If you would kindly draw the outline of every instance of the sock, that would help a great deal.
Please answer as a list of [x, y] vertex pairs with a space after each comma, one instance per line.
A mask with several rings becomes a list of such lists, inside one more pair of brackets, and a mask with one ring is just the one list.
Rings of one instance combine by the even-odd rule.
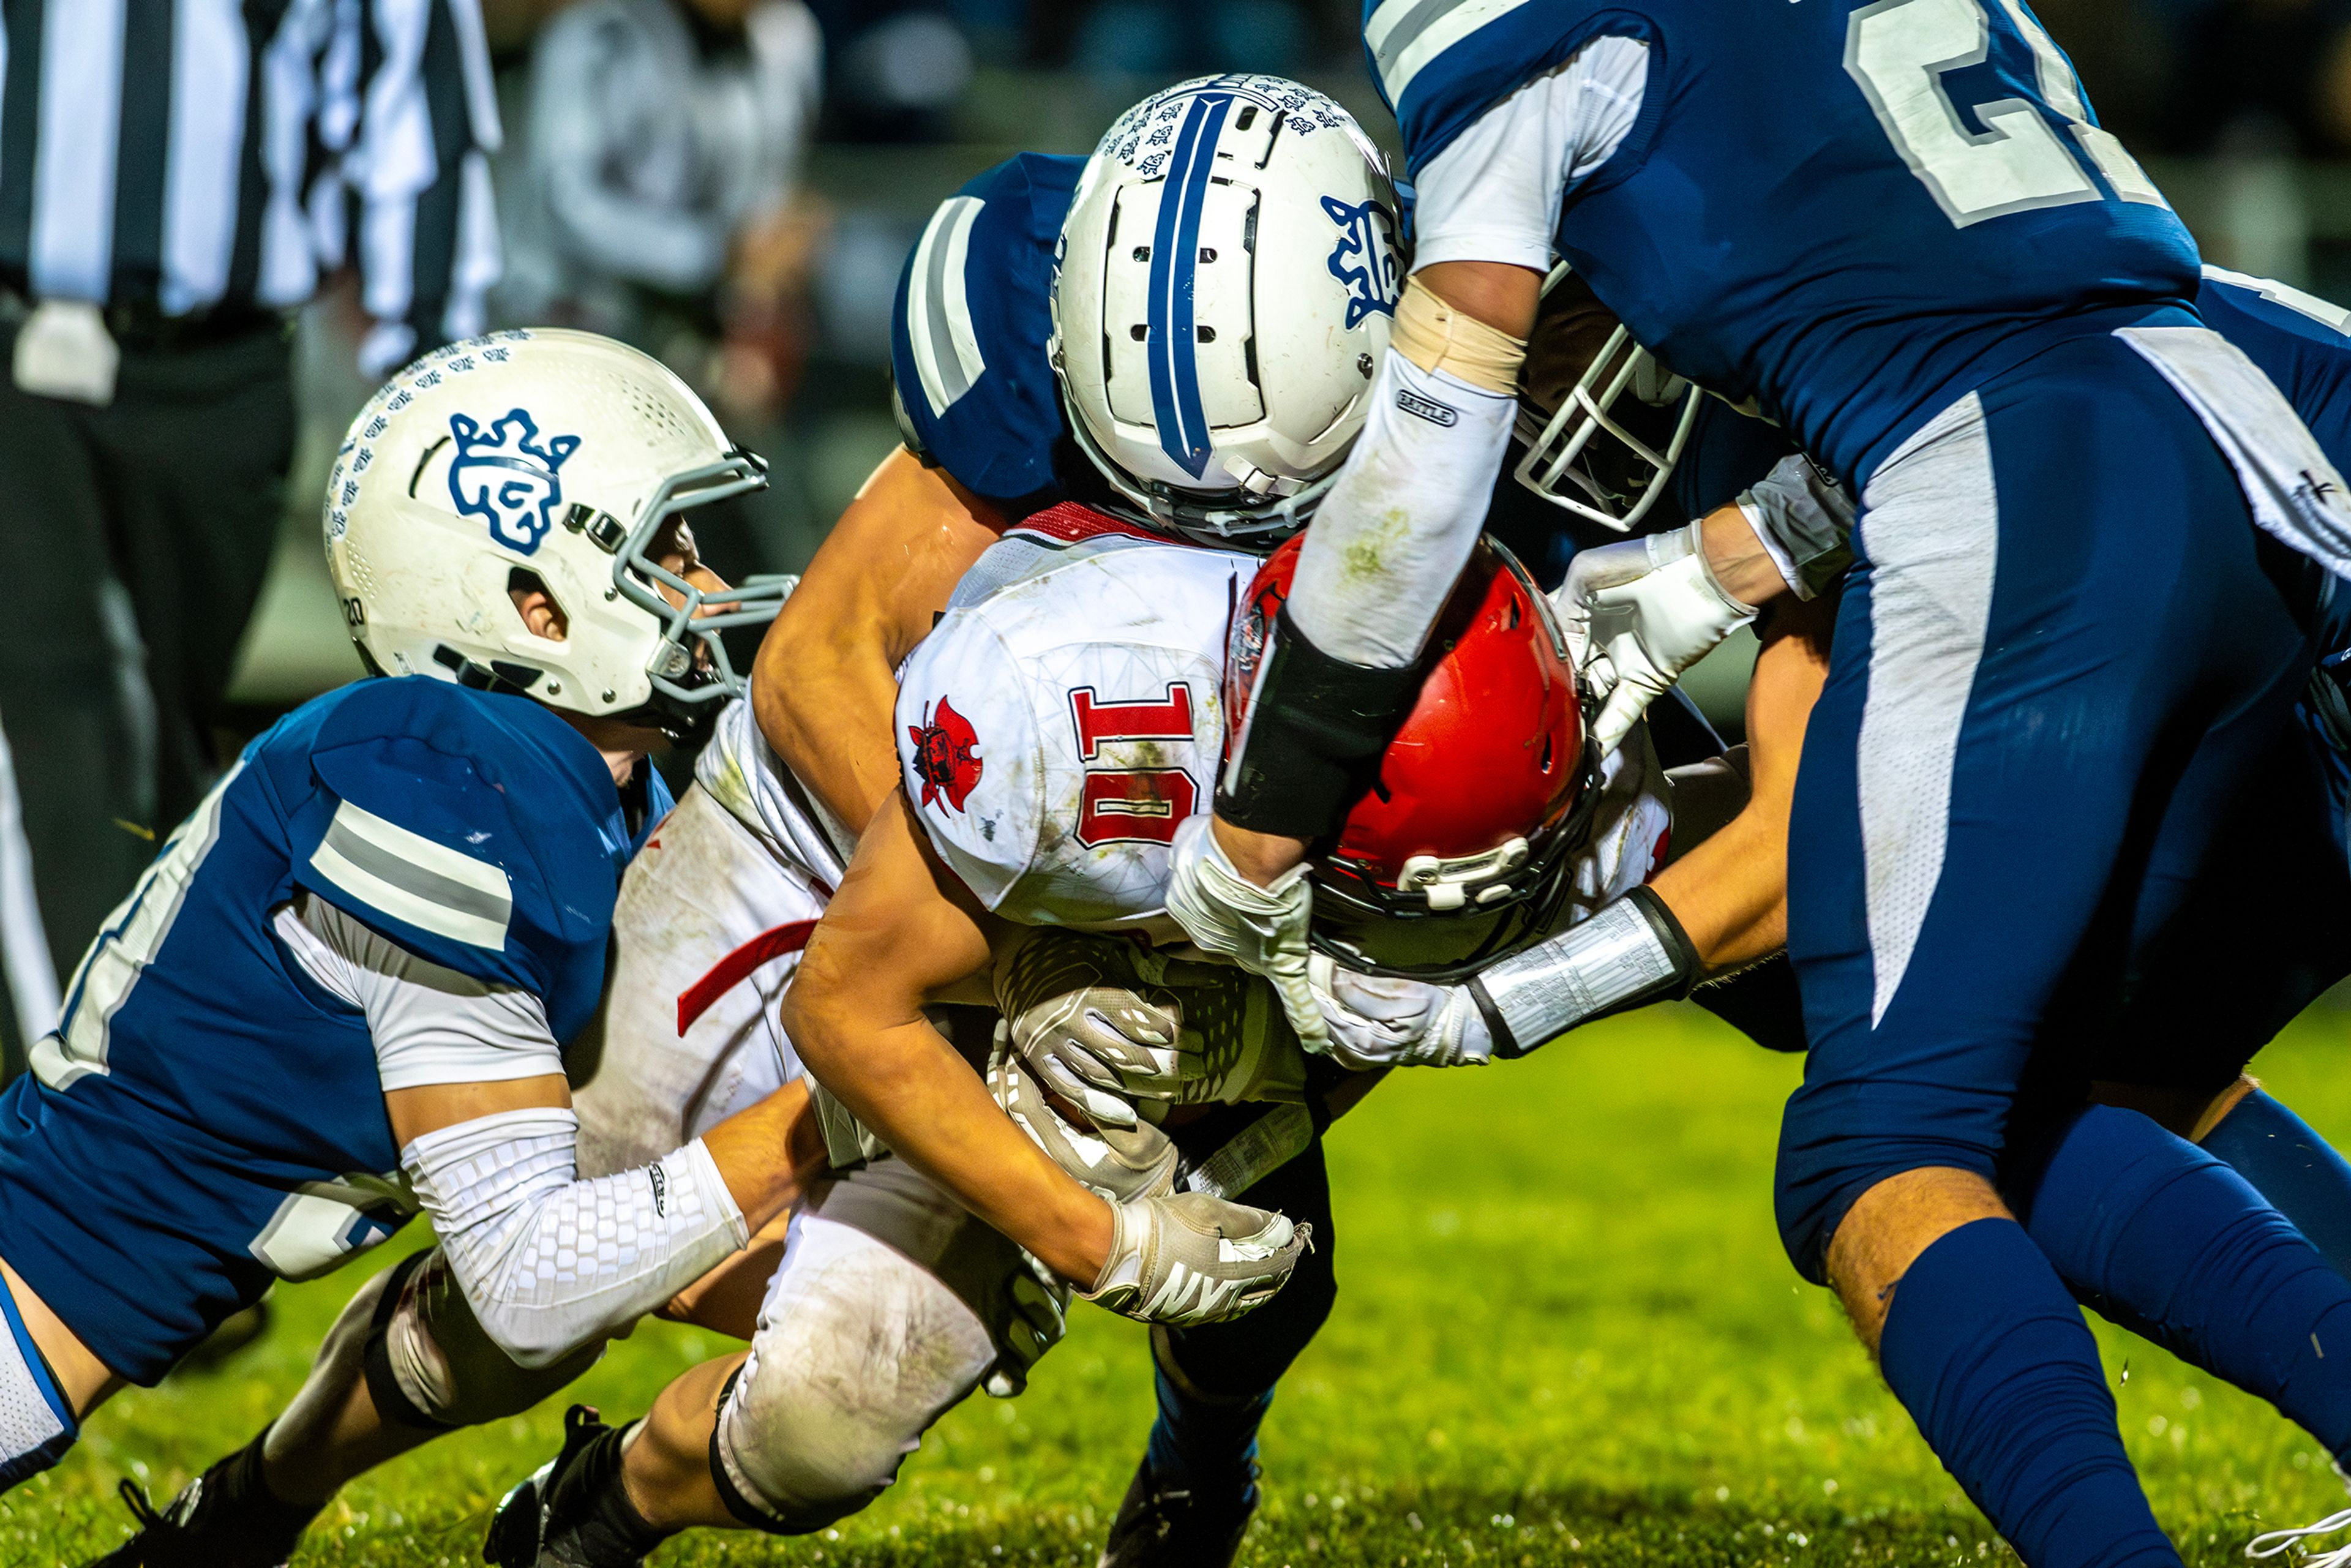
[[2035, 1244], [2093, 1309], [2267, 1401], [2342, 1458], [2351, 1447], [2351, 1286], [2296, 1228], [2231, 1167], [2137, 1113], [2094, 1105], [2065, 1124], [2019, 1210]]
[[581, 1457], [558, 1478], [548, 1502], [549, 1547], [559, 1538], [580, 1560], [597, 1568], [632, 1568], [674, 1532], [647, 1522], [628, 1497], [622, 1472], [625, 1437], [633, 1425], [600, 1433]]
[[1158, 1413], [1149, 1437], [1145, 1460], [1155, 1482], [1162, 1488], [1188, 1490], [1200, 1499], [1212, 1501], [1220, 1495], [1247, 1500], [1253, 1490], [1258, 1431], [1274, 1395], [1270, 1386], [1255, 1395], [1229, 1397], [1207, 1395], [1193, 1387], [1178, 1374], [1172, 1375], [1164, 1357], [1154, 1357]]
[[2201, 1142], [2201, 1147], [2231, 1167], [2303, 1233], [2337, 1271], [2351, 1278], [2351, 1166], [2288, 1107], [2257, 1089], [2238, 1103]]
[[2094, 1340], [2057, 1276], [2020, 1225], [1984, 1218], [1949, 1232], [1922, 1252], [1898, 1283], [1885, 1325], [1879, 1355], [1884, 1376], [1943, 1464], [2029, 1565], [2044, 1568], [2179, 1568], [2182, 1561], [2158, 1529], [2122, 1446]]
[[223, 1549], [225, 1560], [280, 1563], [290, 1556], [307, 1527], [323, 1508], [324, 1502], [290, 1502], [277, 1497], [268, 1487], [264, 1469], [263, 1448], [266, 1427], [246, 1445], [212, 1466], [204, 1474], [193, 1510], [179, 1523], [193, 1537]]

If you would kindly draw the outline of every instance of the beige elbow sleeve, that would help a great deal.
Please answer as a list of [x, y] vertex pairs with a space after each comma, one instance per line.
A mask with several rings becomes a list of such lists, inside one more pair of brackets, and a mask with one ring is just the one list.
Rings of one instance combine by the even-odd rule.
[[1446, 371], [1463, 382], [1504, 396], [1514, 396], [1527, 346], [1524, 340], [1512, 337], [1445, 302], [1415, 277], [1407, 280], [1395, 315], [1390, 346], [1426, 371]]

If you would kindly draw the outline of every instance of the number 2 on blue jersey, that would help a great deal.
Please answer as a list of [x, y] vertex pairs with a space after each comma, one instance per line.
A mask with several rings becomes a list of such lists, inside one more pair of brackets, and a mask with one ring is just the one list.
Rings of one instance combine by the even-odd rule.
[[1991, 44], [1991, 20], [1980, 0], [1879, 0], [1850, 15], [1844, 61], [1900, 156], [1957, 227], [2014, 212], [2104, 199], [2103, 193], [2043, 111], [2063, 118], [2085, 154], [2122, 201], [2168, 206], [2160, 193], [2115, 136], [2091, 121], [2070, 65], [2020, 0], [1998, 0], [2034, 59], [2040, 101], [2013, 97], [1975, 106], [1982, 133], [1969, 131], [1943, 81], [1944, 74], [1986, 61]]

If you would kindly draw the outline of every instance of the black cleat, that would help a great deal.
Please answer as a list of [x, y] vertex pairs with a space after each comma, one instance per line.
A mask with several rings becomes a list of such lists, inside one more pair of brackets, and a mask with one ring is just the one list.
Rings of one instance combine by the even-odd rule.
[[483, 1548], [483, 1560], [496, 1568], [637, 1568], [663, 1534], [640, 1542], [611, 1528], [609, 1517], [621, 1485], [622, 1442], [627, 1429], [605, 1426], [595, 1408], [575, 1404], [566, 1414], [565, 1443], [559, 1455], [509, 1491], [495, 1511]]
[[125, 1479], [118, 1488], [140, 1528], [130, 1541], [89, 1564], [87, 1568], [285, 1568], [317, 1508], [287, 1505], [266, 1492], [259, 1478], [259, 1437], [252, 1443], [209, 1467], [158, 1511], [139, 1484]]
[[1249, 1482], [1238, 1494], [1212, 1500], [1186, 1490], [1155, 1485], [1146, 1458], [1137, 1470], [1113, 1521], [1096, 1568], [1230, 1568], [1259, 1502], [1255, 1465], [1250, 1466]]

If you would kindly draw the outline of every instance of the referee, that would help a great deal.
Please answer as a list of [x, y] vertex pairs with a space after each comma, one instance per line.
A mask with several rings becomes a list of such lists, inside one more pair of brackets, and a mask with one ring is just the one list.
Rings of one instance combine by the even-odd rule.
[[474, 333], [499, 263], [486, 156], [499, 136], [478, 0], [0, 0], [0, 559], [15, 576], [0, 661], [0, 1040], [10, 1068], [57, 1020], [61, 988], [92, 936], [219, 773], [212, 734], [277, 534], [297, 426], [289, 373], [291, 319], [328, 271], [355, 260], [369, 324], [361, 368], [378, 375], [444, 340]]
[[427, 347], [479, 330], [483, 295], [499, 268], [486, 154], [497, 146], [498, 122], [477, 0], [0, 0], [0, 554], [15, 573], [0, 663], [0, 1027], [10, 1066], [57, 1021], [62, 981], [168, 833], [220, 776], [213, 729], [277, 531], [294, 439], [288, 315], [350, 256], [369, 319], [361, 368], [379, 375]]

